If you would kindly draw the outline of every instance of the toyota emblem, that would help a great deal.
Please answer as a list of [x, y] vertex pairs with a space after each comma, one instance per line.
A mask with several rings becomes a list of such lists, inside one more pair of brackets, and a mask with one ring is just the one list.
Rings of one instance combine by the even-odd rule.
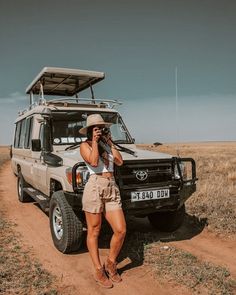
[[145, 171], [141, 170], [139, 171], [135, 171], [135, 175], [138, 180], [143, 181], [147, 179], [148, 175], [149, 174]]

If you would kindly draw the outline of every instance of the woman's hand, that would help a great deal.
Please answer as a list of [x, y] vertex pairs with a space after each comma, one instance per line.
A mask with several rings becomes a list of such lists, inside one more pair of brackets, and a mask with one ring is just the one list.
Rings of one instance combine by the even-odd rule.
[[99, 127], [95, 127], [94, 126], [93, 131], [92, 141], [94, 141], [98, 142], [100, 140], [102, 133], [101, 129]]

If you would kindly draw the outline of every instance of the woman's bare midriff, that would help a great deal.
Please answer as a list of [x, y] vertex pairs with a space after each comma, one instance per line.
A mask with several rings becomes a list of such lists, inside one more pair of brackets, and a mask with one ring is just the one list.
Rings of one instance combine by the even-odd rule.
[[114, 176], [113, 172], [103, 172], [101, 173], [96, 173], [96, 175], [99, 175], [103, 177], [110, 178], [114, 177]]

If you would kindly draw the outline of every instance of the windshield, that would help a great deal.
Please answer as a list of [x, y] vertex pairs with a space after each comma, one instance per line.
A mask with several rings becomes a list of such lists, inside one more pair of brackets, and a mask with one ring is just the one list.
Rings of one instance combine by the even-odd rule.
[[102, 116], [105, 122], [110, 122], [114, 124], [110, 128], [113, 140], [117, 143], [132, 143], [132, 139], [121, 117], [118, 113], [114, 112], [110, 112], [82, 111], [59, 111], [55, 112], [52, 112], [52, 140], [54, 145], [64, 145], [80, 143], [88, 138], [84, 135], [82, 135], [78, 132], [81, 128], [86, 126], [86, 119], [88, 115], [98, 113]]

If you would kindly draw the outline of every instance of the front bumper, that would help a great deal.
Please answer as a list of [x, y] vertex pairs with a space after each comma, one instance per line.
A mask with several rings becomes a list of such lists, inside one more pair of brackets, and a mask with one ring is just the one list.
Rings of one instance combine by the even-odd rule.
[[[175, 193], [170, 188], [170, 198], [166, 199], [155, 200], [141, 201], [131, 202], [131, 199], [124, 199], [121, 192], [122, 203], [122, 207], [125, 212], [129, 215], [133, 215], [138, 217], [142, 217], [146, 216], [151, 213], [163, 211], [172, 211], [176, 210], [182, 206], [185, 202], [196, 190], [196, 184], [184, 184], [182, 188]], [[65, 196], [69, 204], [77, 211], [82, 211], [82, 201], [83, 191], [82, 191], [75, 193], [69, 192], [65, 192]], [[126, 195], [130, 193], [126, 191]]]
[[[151, 160], [147, 161], [145, 160], [137, 162], [136, 160], [126, 162], [127, 167], [133, 166], [137, 169], [148, 165], [151, 167], [160, 165], [160, 169], [162, 164], [168, 163], [172, 170], [170, 179], [165, 181], [156, 179], [155, 183], [143, 183], [137, 184], [130, 182], [123, 183], [123, 180], [129, 177], [126, 170], [126, 174], [122, 174], [118, 167], [116, 170], [115, 175], [117, 183], [120, 189], [123, 210], [127, 212], [128, 214], [138, 216], [144, 216], [159, 211], [174, 211], [181, 207], [185, 202], [196, 190], [196, 168], [195, 161], [191, 158], [180, 158], [172, 157], [174, 158], [156, 160], [155, 163]], [[170, 197], [165, 199], [152, 200], [131, 202], [131, 191], [148, 191], [161, 189], [163, 188], [168, 188], [170, 192]], [[69, 193], [69, 198], [74, 206], [82, 210], [82, 198], [83, 190], [78, 188], [76, 184], [76, 170], [79, 166], [83, 166], [85, 163], [77, 163], [72, 170], [72, 181], [74, 193]], [[180, 163], [188, 162], [192, 165], [190, 170], [191, 174], [190, 177], [183, 177], [180, 165]], [[176, 179], [174, 175], [174, 168], [176, 165], [180, 179]]]

